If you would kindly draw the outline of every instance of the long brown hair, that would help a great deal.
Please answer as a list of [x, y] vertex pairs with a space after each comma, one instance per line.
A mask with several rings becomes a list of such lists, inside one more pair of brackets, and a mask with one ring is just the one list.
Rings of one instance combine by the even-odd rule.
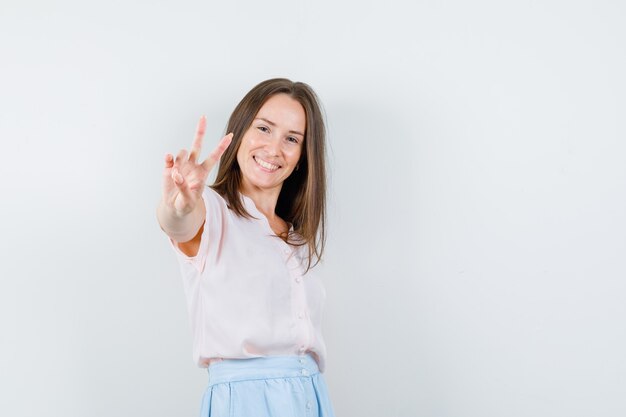
[[322, 111], [316, 94], [307, 84], [282, 78], [276, 78], [261, 82], [248, 92], [236, 107], [229, 119], [226, 131], [234, 134], [232, 142], [221, 157], [215, 182], [211, 187], [225, 198], [232, 210], [239, 216], [252, 217], [245, 209], [239, 193], [241, 182], [241, 172], [237, 159], [237, 153], [243, 137], [263, 104], [272, 96], [283, 93], [298, 101], [303, 107], [306, 115], [306, 125], [303, 151], [300, 158], [298, 169], [293, 171], [283, 184], [277, 201], [276, 214], [286, 221], [292, 223], [294, 229], [286, 238], [287, 243], [298, 246], [307, 245], [308, 249], [307, 271], [321, 260], [325, 244], [326, 188], [325, 149], [325, 128]]

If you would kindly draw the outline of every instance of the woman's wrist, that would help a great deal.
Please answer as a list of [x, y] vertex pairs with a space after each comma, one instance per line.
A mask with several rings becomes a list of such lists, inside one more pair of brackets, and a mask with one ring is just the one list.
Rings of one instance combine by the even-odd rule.
[[157, 218], [161, 228], [170, 238], [177, 242], [185, 242], [191, 240], [196, 234], [204, 221], [205, 215], [205, 209], [204, 204], [197, 204], [193, 210], [187, 213], [179, 213], [172, 207], [161, 201], [157, 209]]

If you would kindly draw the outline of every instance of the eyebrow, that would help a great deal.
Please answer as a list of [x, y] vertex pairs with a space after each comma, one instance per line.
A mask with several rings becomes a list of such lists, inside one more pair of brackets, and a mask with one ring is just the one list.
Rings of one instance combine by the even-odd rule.
[[[264, 121], [270, 125], [274, 127], [277, 125], [273, 122], [267, 119], [260, 117], [258, 117], [254, 119], [256, 120], [260, 120]], [[303, 136], [304, 138], [304, 134], [298, 131], [293, 130], [289, 130], [289, 133], [297, 134]]]

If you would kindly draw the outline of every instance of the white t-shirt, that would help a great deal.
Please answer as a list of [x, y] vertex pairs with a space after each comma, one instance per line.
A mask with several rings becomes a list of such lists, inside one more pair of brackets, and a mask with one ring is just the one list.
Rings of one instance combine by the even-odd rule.
[[181, 252], [174, 241], [170, 240], [179, 259], [187, 301], [193, 339], [193, 357], [200, 367], [206, 367], [212, 362], [227, 358], [231, 359], [281, 355], [302, 355], [309, 352], [315, 359], [321, 371], [324, 371], [326, 351], [321, 332], [321, 319], [325, 290], [313, 267], [303, 276], [306, 266], [306, 246], [291, 246], [275, 235], [264, 215], [257, 209], [252, 199], [242, 195], [243, 206], [255, 219], [240, 217], [228, 208], [225, 200], [208, 186], [203, 194], [206, 211], [206, 219], [197, 256], [189, 257]]

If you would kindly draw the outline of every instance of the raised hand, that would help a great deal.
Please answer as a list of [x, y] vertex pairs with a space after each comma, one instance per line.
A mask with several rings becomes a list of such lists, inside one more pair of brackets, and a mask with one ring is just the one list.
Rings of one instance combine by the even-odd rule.
[[197, 159], [201, 151], [203, 138], [206, 128], [206, 119], [203, 115], [198, 122], [196, 133], [190, 152], [184, 149], [179, 152], [175, 158], [170, 154], [165, 155], [165, 166], [163, 174], [163, 204], [173, 210], [177, 216], [184, 216], [194, 210], [197, 204], [201, 199], [203, 189], [209, 173], [232, 141], [233, 134], [231, 133], [222, 138], [217, 146], [203, 162], [198, 163]]

